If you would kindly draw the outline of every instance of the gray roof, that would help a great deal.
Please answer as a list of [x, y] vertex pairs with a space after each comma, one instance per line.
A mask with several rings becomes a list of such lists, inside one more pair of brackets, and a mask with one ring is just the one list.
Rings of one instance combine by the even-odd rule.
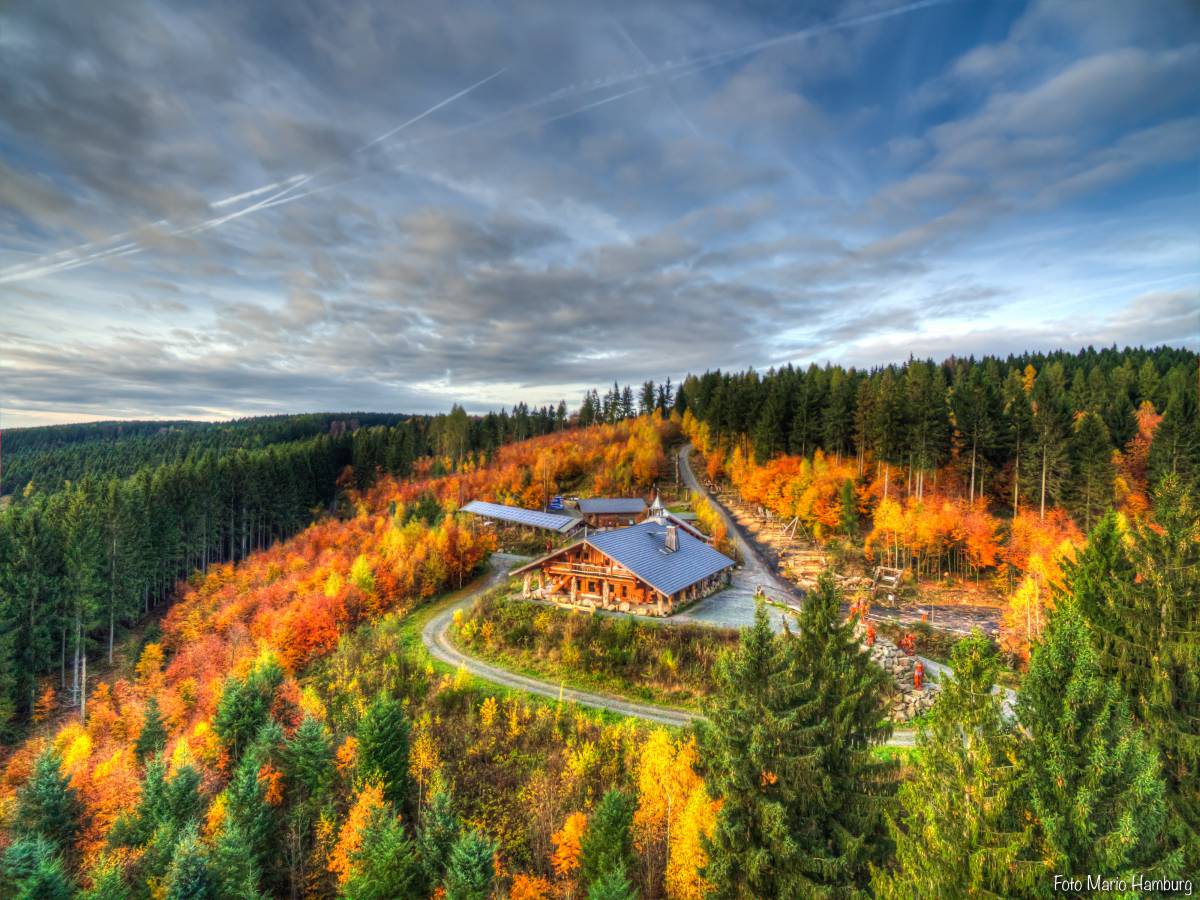
[[581, 523], [580, 519], [572, 516], [550, 513], [514, 506], [475, 500], [463, 506], [463, 511], [489, 518], [537, 528], [559, 532], [565, 532]]
[[637, 515], [645, 511], [646, 505], [643, 499], [635, 497], [633, 498], [598, 498], [582, 499], [578, 501], [580, 511], [585, 514], [626, 514]]
[[671, 595], [693, 584], [734, 565], [734, 561], [682, 529], [677, 530], [678, 549], [672, 553], [665, 550], [666, 523], [652, 519], [630, 527], [598, 533], [586, 537], [586, 542], [633, 572], [636, 576], [664, 594]]

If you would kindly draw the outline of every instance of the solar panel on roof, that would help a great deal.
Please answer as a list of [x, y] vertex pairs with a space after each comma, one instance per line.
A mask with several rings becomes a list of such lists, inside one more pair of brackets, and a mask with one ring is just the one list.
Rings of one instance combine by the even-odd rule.
[[565, 532], [576, 526], [580, 520], [571, 516], [549, 513], [508, 505], [475, 500], [468, 503], [462, 507], [463, 511], [489, 518], [559, 532]]

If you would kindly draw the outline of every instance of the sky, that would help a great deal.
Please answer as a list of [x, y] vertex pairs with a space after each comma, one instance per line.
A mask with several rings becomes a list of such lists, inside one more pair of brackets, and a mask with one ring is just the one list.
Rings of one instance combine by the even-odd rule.
[[7, 427], [107, 418], [217, 418], [303, 410], [439, 411], [458, 401], [471, 410], [578, 399], [585, 388], [709, 370], [831, 362], [864, 366], [906, 359], [1120, 344], [1200, 347], [1200, 10], [1193, 0], [1060, 0], [814, 0], [810, 2], [397, 2], [385, 0], [38, 2], [0, 6], [0, 409]]

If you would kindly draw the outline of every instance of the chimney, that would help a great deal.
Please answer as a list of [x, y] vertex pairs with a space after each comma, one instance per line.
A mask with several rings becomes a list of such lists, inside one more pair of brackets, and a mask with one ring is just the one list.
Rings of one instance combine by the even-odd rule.
[[666, 529], [665, 542], [665, 547], [668, 552], [674, 552], [678, 550], [678, 539], [677, 526], [673, 525], [668, 525]]

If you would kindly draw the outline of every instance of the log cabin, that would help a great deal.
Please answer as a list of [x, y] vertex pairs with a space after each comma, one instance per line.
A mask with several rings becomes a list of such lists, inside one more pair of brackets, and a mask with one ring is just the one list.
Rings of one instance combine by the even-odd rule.
[[633, 498], [586, 498], [578, 500], [578, 509], [588, 527], [598, 529], [630, 526], [642, 518], [647, 508], [644, 500], [638, 496]]
[[735, 562], [683, 529], [659, 517], [625, 528], [594, 533], [516, 570], [513, 574], [523, 576], [523, 595], [593, 609], [607, 609], [662, 617], [727, 585]]

